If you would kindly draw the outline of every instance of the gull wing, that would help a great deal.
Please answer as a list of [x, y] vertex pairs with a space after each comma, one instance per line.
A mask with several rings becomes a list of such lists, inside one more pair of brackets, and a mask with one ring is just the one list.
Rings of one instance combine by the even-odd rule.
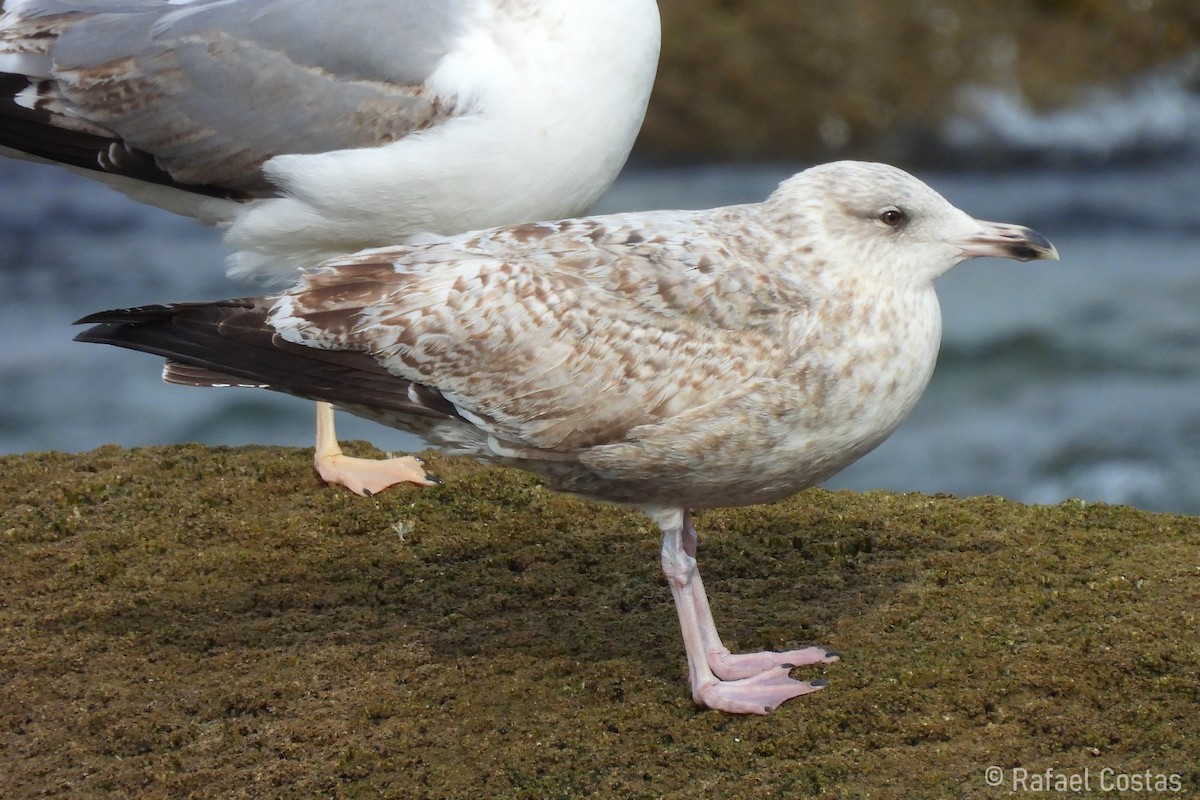
[[[787, 369], [786, 333], [808, 304], [782, 298], [780, 287], [759, 280], [754, 267], [707, 235], [662, 242], [670, 214], [643, 236], [639, 228], [585, 220], [518, 226], [432, 245], [370, 251], [307, 274], [303, 286], [282, 296], [273, 307], [269, 323], [286, 342], [324, 350], [364, 352], [398, 378], [435, 389], [465, 418], [503, 442], [544, 451], [566, 452], [622, 440], [631, 428], [656, 423], [739, 391], [750, 380], [775, 377]], [[713, 303], [714, 292], [730, 298], [727, 303]]]
[[0, 143], [40, 157], [171, 185], [217, 187], [234, 196], [271, 194], [259, 168], [271, 156], [377, 146], [437, 125], [460, 112], [455, 98], [436, 95], [425, 83], [458, 39], [468, 31], [478, 10], [473, 0], [291, 0], [194, 0], [188, 3], [46, 0], [9, 3], [0, 22], [0, 95]]

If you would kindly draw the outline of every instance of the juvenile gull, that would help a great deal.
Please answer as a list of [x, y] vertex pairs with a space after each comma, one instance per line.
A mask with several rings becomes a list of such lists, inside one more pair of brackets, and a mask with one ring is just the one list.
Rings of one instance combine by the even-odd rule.
[[1024, 227], [976, 221], [909, 174], [888, 165], [842, 162], [812, 168], [784, 182], [766, 202], [708, 210], [634, 213], [514, 226], [460, 235], [443, 242], [366, 251], [318, 266], [292, 290], [274, 296], [107, 311], [80, 321], [96, 325], [77, 337], [166, 356], [165, 380], [189, 385], [248, 384], [332, 402], [359, 415], [414, 432], [454, 452], [539, 473], [553, 489], [641, 507], [663, 531], [662, 564], [680, 616], [693, 698], [701, 705], [734, 713], [766, 713], [786, 700], [824, 685], [789, 678], [790, 667], [837, 660], [826, 648], [732, 655], [717, 634], [695, 561], [697, 540], [688, 509], [777, 501], [829, 477], [882, 442], [914, 406], [933, 370], [942, 328], [933, 281], [966, 258], [1057, 259], [1055, 248], [1041, 235]]
[[[108, 183], [138, 199], [225, 228], [232, 276], [295, 280], [295, 268], [353, 251], [419, 238], [584, 213], [614, 181], [639, 130], [655, 73], [659, 44], [658, 10], [654, 0], [210, 0], [8, 0], [0, 17], [0, 152], [59, 163]], [[398, 480], [424, 481], [412, 458], [379, 463], [343, 458], [334, 435], [332, 409], [319, 407], [316, 459], [323, 477], [368, 495]]]

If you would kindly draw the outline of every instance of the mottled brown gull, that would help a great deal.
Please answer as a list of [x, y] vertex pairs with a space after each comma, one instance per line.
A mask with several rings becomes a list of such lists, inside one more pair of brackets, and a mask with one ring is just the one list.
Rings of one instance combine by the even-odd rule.
[[[475, 229], [585, 213], [615, 179], [639, 130], [653, 81], [660, 45], [656, 0], [438, 0], [171, 0], [7, 0], [0, 15], [0, 153], [56, 162], [112, 185], [138, 199], [225, 228], [233, 275], [295, 280], [295, 268], [364, 248], [394, 244], [428, 234], [455, 234]], [[378, 462], [343, 457], [334, 434], [332, 409], [319, 406], [316, 463], [323, 478], [367, 495], [400, 480], [424, 482], [424, 474], [411, 457]]]
[[1058, 258], [1051, 243], [1026, 227], [975, 221], [917, 179], [889, 165], [842, 162], [812, 168], [788, 180], [765, 202], [710, 210], [622, 214], [485, 230], [433, 244], [366, 251], [319, 266], [284, 294], [230, 301], [149, 307], [96, 314], [80, 322], [96, 324], [77, 337], [167, 356], [166, 380], [190, 385], [249, 384], [330, 402], [386, 424], [411, 430], [452, 451], [537, 472], [555, 489], [643, 508], [663, 531], [662, 562], [681, 621], [693, 698], [701, 705], [736, 713], [762, 713], [824, 684], [791, 679], [791, 667], [837, 659], [823, 647], [734, 655], [719, 640], [696, 564], [696, 537], [688, 509], [770, 502], [786, 497], [836, 473], [885, 439], [914, 406], [933, 371], [942, 327], [933, 281], [965, 258], [994, 255], [1022, 260]]

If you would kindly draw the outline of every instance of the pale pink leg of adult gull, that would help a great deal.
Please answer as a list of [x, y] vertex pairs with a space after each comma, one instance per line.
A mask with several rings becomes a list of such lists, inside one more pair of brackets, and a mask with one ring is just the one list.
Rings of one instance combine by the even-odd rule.
[[687, 654], [690, 686], [693, 698], [700, 705], [732, 713], [766, 714], [789, 699], [819, 690], [827, 684], [821, 680], [809, 682], [793, 680], [788, 673], [792, 667], [838, 661], [838, 654], [821, 647], [810, 647], [792, 651], [733, 654], [723, 644], [717, 632], [695, 558], [697, 539], [686, 509], [646, 509], [665, 534], [661, 554], [662, 566], [675, 601]]
[[426, 474], [421, 460], [412, 456], [384, 459], [362, 459], [343, 455], [334, 431], [334, 407], [329, 403], [317, 402], [317, 431], [314, 464], [319, 475], [326, 483], [342, 485], [359, 495], [370, 497], [398, 483], [411, 483], [421, 486], [434, 485], [437, 481]]

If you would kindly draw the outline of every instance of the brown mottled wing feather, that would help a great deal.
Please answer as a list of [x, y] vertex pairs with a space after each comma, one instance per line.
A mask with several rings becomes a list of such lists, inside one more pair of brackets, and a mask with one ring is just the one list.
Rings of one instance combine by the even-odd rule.
[[[780, 284], [748, 261], [749, 255], [717, 244], [726, 225], [740, 231], [749, 222], [726, 208], [719, 219], [698, 220], [667, 213], [538, 224], [467, 235], [436, 244], [365, 252], [309, 273], [300, 287], [277, 297], [107, 312], [82, 321], [100, 324], [77, 337], [155, 353], [189, 366], [167, 371], [184, 382], [253, 384], [339, 405], [402, 427], [405, 416], [466, 421], [494, 437], [498, 447], [567, 454], [630, 440], [631, 432], [706, 413], [745, 393], [749, 385], [782, 381], [794, 355], [795, 330], [806, 330], [807, 296], [797, 287]], [[712, 303], [713, 291], [732, 291], [727, 304]]]
[[[309, 275], [306, 286], [283, 295], [270, 320], [286, 339], [314, 347], [368, 351], [394, 375], [436, 388], [464, 414], [502, 441], [543, 450], [571, 451], [622, 440], [633, 427], [656, 423], [721, 399], [755, 378], [768, 378], [786, 368], [787, 358], [776, 334], [804, 305], [780, 306], [780, 288], [738, 276], [744, 265], [737, 253], [713, 250], [712, 240], [675, 237], [672, 249], [634, 235], [638, 219], [649, 223], [644, 229], [661, 229], [670, 217], [631, 215], [610, 231], [589, 220], [513, 228], [440, 245], [372, 252]], [[720, 282], [742, 283], [743, 293], [718, 315], [704, 288]], [[679, 260], [685, 256], [706, 266], [691, 268]]]

